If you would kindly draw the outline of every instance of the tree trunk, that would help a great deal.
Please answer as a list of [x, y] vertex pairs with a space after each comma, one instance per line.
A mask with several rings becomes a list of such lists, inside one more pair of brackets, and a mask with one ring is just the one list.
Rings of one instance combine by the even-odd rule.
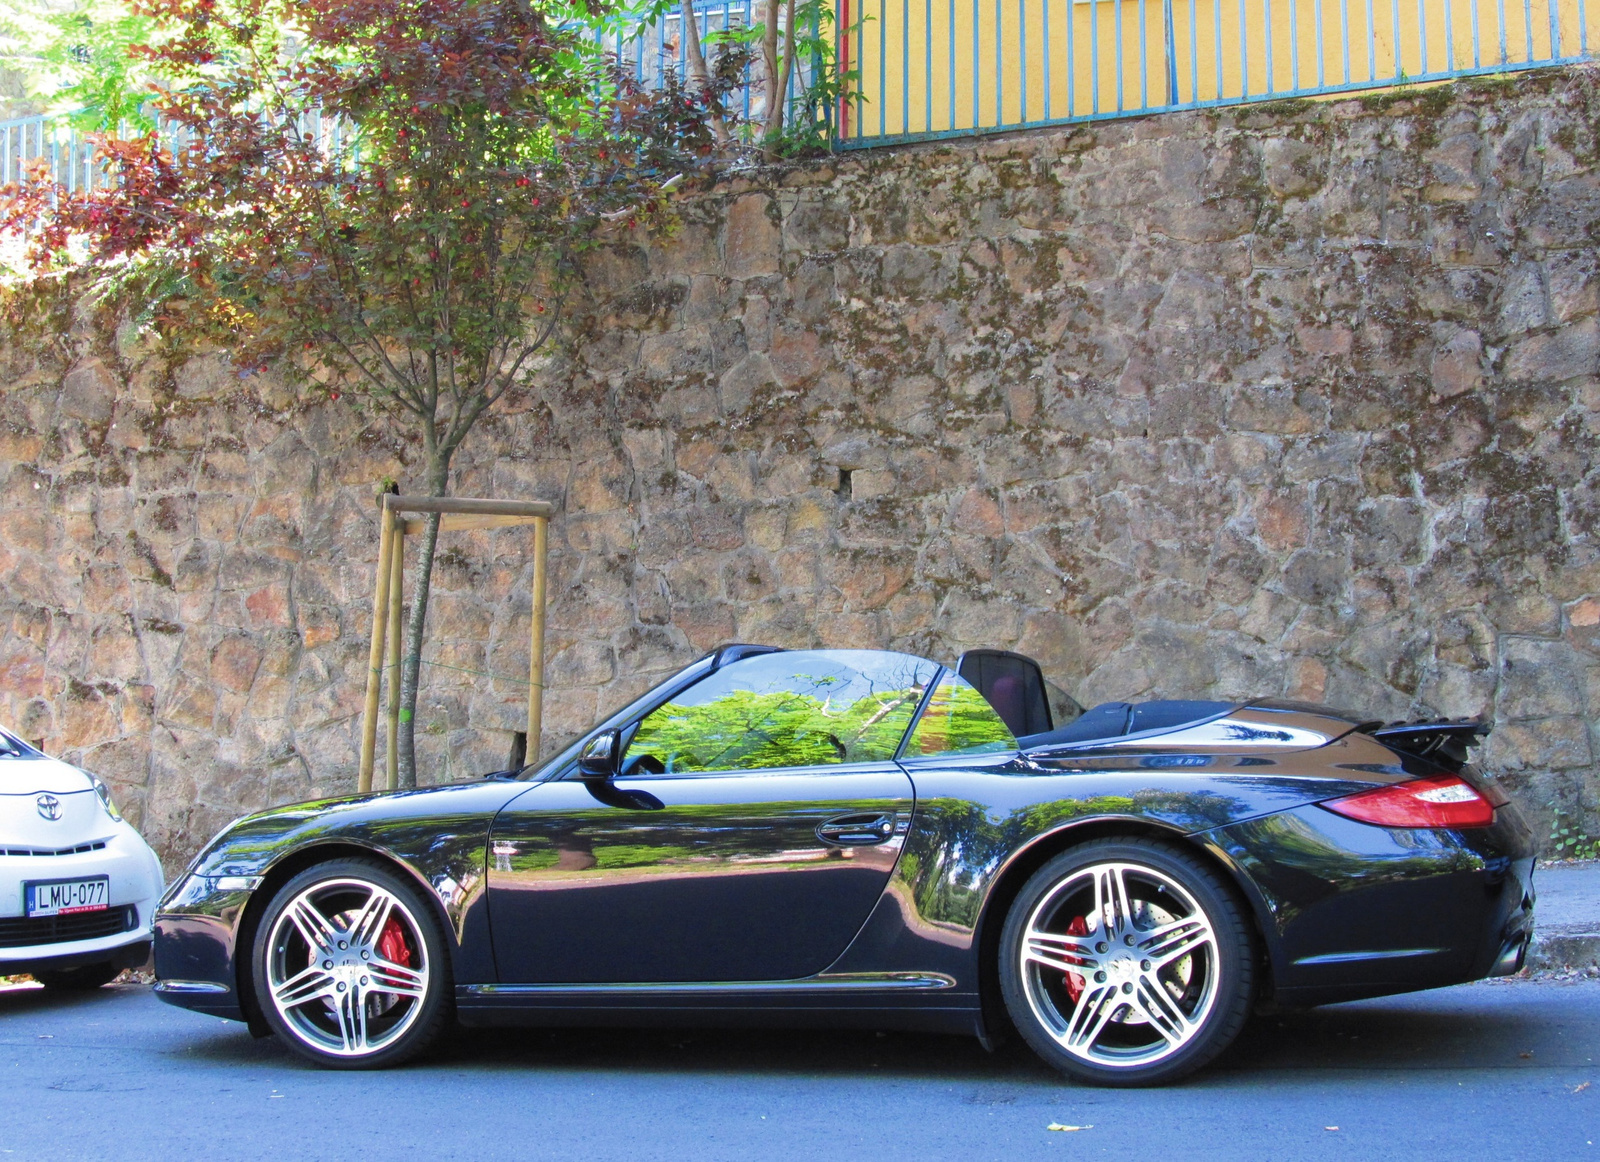
[[[417, 784], [415, 741], [415, 711], [419, 688], [421, 651], [430, 591], [431, 571], [437, 547], [440, 513], [427, 514], [417, 559], [413, 572], [416, 578], [412, 608], [406, 634], [406, 644], [401, 667], [401, 704], [398, 742], [398, 786], [402, 789], [416, 788]], [[445, 494], [449, 471], [450, 451], [435, 451], [429, 458], [426, 482], [428, 496], [441, 496]]]
[[719, 148], [727, 146], [731, 138], [720, 110], [720, 105], [713, 93], [712, 83], [702, 50], [693, 0], [680, 0], [680, 10], [683, 28], [684, 61], [689, 75], [710, 107], [709, 120], [714, 139]]
[[784, 129], [787, 110], [787, 97], [795, 62], [795, 0], [787, 0], [783, 61], [779, 76], [774, 87], [776, 95], [768, 130], [767, 149], [769, 156], [775, 152], [776, 144], [781, 137]]
[[781, 127], [781, 100], [777, 88], [779, 77], [778, 44], [778, 24], [783, 0], [767, 0], [761, 48], [764, 74], [765, 107], [762, 114], [761, 137], [764, 141], [773, 137], [775, 124]]

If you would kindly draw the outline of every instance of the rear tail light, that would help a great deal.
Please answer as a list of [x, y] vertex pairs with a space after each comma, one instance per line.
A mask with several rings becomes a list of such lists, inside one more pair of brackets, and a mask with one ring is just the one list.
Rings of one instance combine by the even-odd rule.
[[1455, 775], [1440, 775], [1396, 784], [1354, 794], [1320, 804], [1324, 808], [1340, 815], [1363, 822], [1391, 828], [1468, 828], [1488, 826], [1494, 822], [1494, 804], [1466, 781]]

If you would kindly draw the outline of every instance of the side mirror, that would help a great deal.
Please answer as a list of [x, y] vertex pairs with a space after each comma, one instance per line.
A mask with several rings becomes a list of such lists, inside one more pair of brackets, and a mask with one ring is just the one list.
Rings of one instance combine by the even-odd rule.
[[610, 780], [616, 776], [620, 749], [620, 731], [610, 730], [597, 735], [586, 744], [581, 753], [578, 762], [579, 773], [583, 778]]

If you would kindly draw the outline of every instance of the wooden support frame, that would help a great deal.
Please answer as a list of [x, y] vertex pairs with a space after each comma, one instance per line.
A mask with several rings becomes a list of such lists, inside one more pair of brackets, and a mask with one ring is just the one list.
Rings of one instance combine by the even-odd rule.
[[385, 782], [388, 790], [397, 787], [397, 745], [400, 703], [399, 694], [404, 537], [423, 532], [426, 514], [440, 513], [440, 532], [498, 528], [533, 525], [534, 551], [527, 730], [529, 762], [538, 759], [542, 731], [544, 642], [546, 621], [548, 522], [555, 509], [547, 502], [383, 494], [380, 499], [379, 544], [368, 674], [362, 726], [358, 791], [372, 791], [380, 701], [386, 673], [389, 693]]

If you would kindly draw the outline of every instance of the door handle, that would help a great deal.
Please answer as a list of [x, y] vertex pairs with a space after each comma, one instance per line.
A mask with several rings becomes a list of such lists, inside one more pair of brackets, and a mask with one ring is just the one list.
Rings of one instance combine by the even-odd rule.
[[824, 843], [840, 846], [864, 846], [884, 843], [893, 837], [895, 829], [895, 816], [891, 813], [855, 813], [834, 818], [817, 826], [815, 834]]

